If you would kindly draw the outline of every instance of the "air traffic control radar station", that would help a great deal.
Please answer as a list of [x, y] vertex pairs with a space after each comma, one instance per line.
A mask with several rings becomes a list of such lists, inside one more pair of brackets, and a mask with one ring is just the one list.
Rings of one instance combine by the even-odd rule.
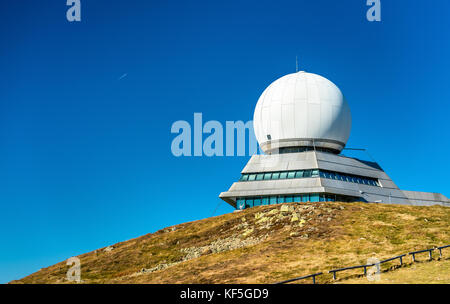
[[442, 194], [400, 190], [392, 180], [376, 162], [371, 162], [345, 156], [340, 154], [347, 142], [351, 128], [351, 114], [349, 106], [339, 88], [329, 80], [316, 74], [300, 71], [279, 78], [266, 88], [257, 102], [253, 119], [255, 135], [264, 155], [253, 155], [242, 171], [240, 179], [232, 184], [229, 190], [221, 193], [219, 197], [237, 209], [243, 209], [261, 205], [295, 202], [341, 201], [345, 202], [360, 201], [393, 204], [450, 206], [450, 200]]

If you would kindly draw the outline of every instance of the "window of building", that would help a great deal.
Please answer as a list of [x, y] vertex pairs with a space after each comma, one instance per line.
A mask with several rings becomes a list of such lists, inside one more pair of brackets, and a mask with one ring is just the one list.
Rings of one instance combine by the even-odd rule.
[[380, 187], [379, 183], [376, 179], [368, 177], [361, 177], [353, 175], [316, 169], [312, 169], [308, 170], [300, 170], [294, 171], [274, 172], [258, 173], [246, 174], [242, 174], [239, 181], [252, 181], [286, 179], [301, 178], [318, 177], [338, 180], [348, 182], [363, 184], [372, 186], [376, 186]]
[[261, 205], [261, 198], [255, 198], [253, 202], [254, 207], [255, 206], [257, 206]]
[[293, 197], [291, 196], [286, 196], [285, 199], [285, 203], [289, 203], [293, 202]]
[[318, 202], [319, 200], [319, 194], [310, 194], [310, 202]]
[[245, 207], [245, 199], [238, 199], [237, 202], [237, 208], [240, 209], [244, 209]]
[[298, 170], [300, 171], [296, 171], [295, 176], [297, 178], [302, 178], [303, 176], [303, 170]]
[[273, 205], [273, 204], [277, 204], [277, 197], [275, 196], [271, 196], [269, 200], [270, 200], [270, 204]]
[[253, 199], [246, 199], [245, 202], [246, 208], [250, 208], [253, 207]]
[[264, 197], [263, 199], [262, 197], [262, 205], [269, 205], [269, 198], [268, 197]]

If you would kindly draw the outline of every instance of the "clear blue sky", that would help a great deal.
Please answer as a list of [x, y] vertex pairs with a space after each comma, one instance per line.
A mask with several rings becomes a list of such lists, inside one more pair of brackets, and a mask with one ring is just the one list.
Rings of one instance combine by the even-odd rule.
[[[251, 120], [257, 99], [267, 85], [279, 77], [295, 71], [295, 56], [299, 55], [300, 69], [322, 75], [337, 84], [346, 96], [352, 110], [353, 124], [348, 147], [366, 147], [401, 189], [439, 192], [450, 197], [449, 175], [450, 45], [450, 1], [382, 1], [382, 23], [369, 23], [365, 18], [367, 7], [364, 0], [332, 1], [319, 0], [309, 1], [168, 1], [82, 0], [82, 22], [69, 23], [66, 19], [66, 0], [2, 0], [0, 7], [0, 282], [8, 282], [73, 256], [145, 234], [175, 224], [209, 217], [220, 201], [218, 195], [236, 180], [249, 157], [174, 157], [169, 149], [174, 135], [169, 132], [173, 122], [180, 119], [193, 122], [193, 112], [202, 112], [204, 120]], [[215, 214], [230, 212], [232, 208], [222, 203]]]

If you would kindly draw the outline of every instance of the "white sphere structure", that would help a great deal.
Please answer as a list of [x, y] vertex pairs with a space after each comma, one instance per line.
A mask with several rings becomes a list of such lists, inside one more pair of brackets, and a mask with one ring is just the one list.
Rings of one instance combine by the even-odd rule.
[[350, 134], [351, 126], [351, 116], [350, 109], [343, 95], [337, 86], [325, 78], [315, 74], [301, 71], [296, 73], [289, 74], [278, 79], [266, 88], [258, 100], [254, 114], [254, 129], [256, 137], [261, 148], [264, 152], [269, 154], [291, 148], [298, 148], [326, 150], [338, 154], [345, 146]]

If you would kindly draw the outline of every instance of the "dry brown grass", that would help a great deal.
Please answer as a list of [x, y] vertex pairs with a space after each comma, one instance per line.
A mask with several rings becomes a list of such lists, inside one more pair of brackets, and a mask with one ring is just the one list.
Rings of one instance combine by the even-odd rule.
[[[266, 215], [275, 209], [279, 210], [282, 205], [262, 206], [234, 213], [182, 224], [164, 229], [135, 239], [113, 245], [114, 249], [108, 253], [102, 249], [79, 256], [82, 266], [82, 279], [84, 283], [271, 283], [316, 272], [366, 263], [368, 257], [387, 258], [410, 251], [450, 244], [450, 208], [438, 206], [426, 207], [356, 203], [333, 203], [284, 204], [296, 210], [300, 217], [306, 220], [301, 228], [296, 221], [291, 225], [292, 212], [282, 213], [286, 216], [277, 220], [276, 215]], [[206, 252], [199, 257], [181, 263], [186, 254], [180, 250], [184, 248], [208, 246], [214, 241], [231, 237], [229, 236], [260, 239], [260, 242], [254, 245], [216, 253]], [[62, 262], [30, 275], [13, 283], [66, 283], [65, 277], [69, 266]], [[139, 273], [142, 268], [148, 269], [158, 265], [176, 263], [162, 270], [144, 273]], [[333, 283], [331, 276], [327, 274], [318, 278], [319, 283]], [[261, 215], [272, 219], [269, 227], [266, 223], [258, 223]], [[255, 229], [245, 237], [241, 235], [251, 227]], [[344, 277], [357, 273], [357, 271], [338, 275]], [[243, 227], [244, 217], [248, 227]]]

